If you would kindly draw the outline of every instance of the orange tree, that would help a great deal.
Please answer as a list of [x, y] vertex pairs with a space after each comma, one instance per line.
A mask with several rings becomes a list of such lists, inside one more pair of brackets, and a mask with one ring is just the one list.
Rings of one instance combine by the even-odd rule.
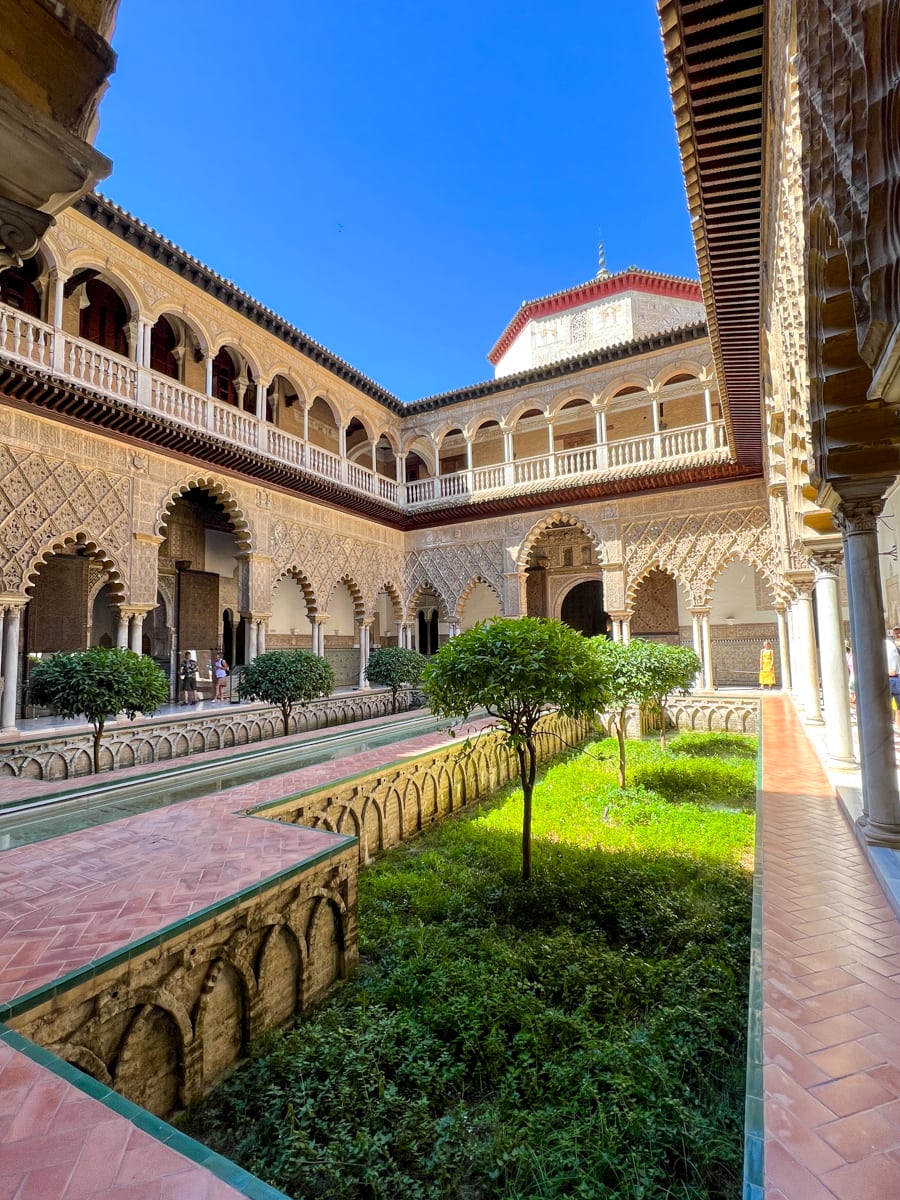
[[608, 682], [607, 663], [581, 634], [561, 622], [528, 617], [502, 618], [480, 623], [446, 643], [426, 666], [422, 685], [435, 716], [462, 719], [479, 706], [486, 710], [517, 755], [524, 802], [522, 841], [522, 878], [527, 882], [531, 873], [531, 831], [532, 801], [537, 769], [536, 730], [542, 716], [553, 709], [571, 717], [584, 717], [604, 708]]
[[284, 736], [288, 737], [291, 713], [296, 705], [302, 706], [319, 697], [329, 695], [335, 685], [332, 667], [319, 655], [300, 649], [267, 651], [242, 668], [238, 688], [241, 699], [260, 700], [278, 707], [282, 712]]
[[49, 708], [54, 715], [69, 719], [83, 716], [94, 728], [93, 751], [93, 772], [99, 773], [99, 754], [106, 721], [122, 711], [132, 720], [137, 712], [151, 714], [168, 699], [169, 686], [167, 678], [151, 658], [139, 655], [127, 649], [96, 647], [70, 653], [58, 653], [33, 662], [30, 683], [30, 699], [33, 704]]

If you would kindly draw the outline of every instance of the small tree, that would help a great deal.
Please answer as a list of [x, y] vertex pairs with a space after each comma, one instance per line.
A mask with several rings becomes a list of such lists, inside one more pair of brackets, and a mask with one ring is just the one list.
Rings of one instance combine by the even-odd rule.
[[661, 713], [663, 727], [662, 744], [665, 745], [665, 702], [672, 691], [689, 690], [700, 663], [693, 651], [635, 639], [625, 644], [599, 638], [591, 640], [595, 651], [605, 664], [610, 677], [609, 696], [606, 710], [609, 715], [610, 730], [617, 739], [619, 787], [626, 788], [626, 717], [629, 704]]
[[517, 754], [524, 803], [522, 842], [522, 879], [528, 881], [531, 871], [531, 834], [532, 800], [537, 766], [536, 727], [543, 714], [553, 707], [572, 717], [586, 716], [605, 706], [606, 666], [583, 636], [561, 622], [526, 617], [497, 619], [480, 623], [446, 643], [426, 665], [423, 683], [433, 711], [438, 717], [465, 718], [476, 706], [484, 706]]
[[120, 712], [125, 712], [131, 720], [139, 712], [151, 714], [168, 699], [169, 687], [167, 678], [151, 658], [138, 655], [129, 650], [97, 647], [70, 653], [59, 653], [33, 662], [30, 683], [30, 699], [33, 704], [49, 708], [54, 715], [69, 719], [83, 716], [93, 725], [93, 771], [98, 774], [100, 745], [106, 721]]
[[366, 679], [373, 684], [391, 689], [393, 715], [397, 710], [397, 699], [400, 689], [405, 685], [415, 686], [421, 681], [423, 670], [427, 660], [417, 651], [401, 647], [383, 647], [372, 650], [366, 668]]
[[304, 705], [316, 698], [330, 694], [334, 685], [334, 676], [331, 666], [321, 657], [308, 651], [297, 649], [287, 649], [264, 653], [242, 668], [239, 684], [240, 699], [261, 700], [281, 708], [284, 725], [284, 735], [288, 737], [291, 712], [296, 705]]
[[646, 642], [642, 643], [648, 666], [650, 679], [650, 698], [645, 702], [649, 711], [656, 713], [660, 719], [660, 747], [666, 749], [666, 706], [670, 696], [674, 694], [687, 695], [692, 691], [696, 677], [702, 666], [701, 662], [694, 650], [688, 647]]

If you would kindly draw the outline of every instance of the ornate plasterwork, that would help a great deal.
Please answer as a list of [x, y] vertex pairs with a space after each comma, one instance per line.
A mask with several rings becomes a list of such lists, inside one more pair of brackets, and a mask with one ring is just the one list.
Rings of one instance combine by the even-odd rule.
[[440, 597], [448, 615], [458, 614], [461, 610], [463, 598], [475, 580], [480, 579], [491, 587], [500, 598], [504, 595], [504, 582], [505, 543], [499, 539], [479, 540], [474, 543], [454, 542], [449, 544], [426, 547], [416, 551], [407, 552], [404, 558], [405, 597], [408, 604], [420, 592], [429, 587]]
[[647, 522], [635, 521], [624, 525], [625, 564], [629, 582], [629, 597], [632, 604], [635, 590], [650, 570], [657, 567], [670, 573], [688, 589], [693, 607], [703, 607], [709, 604], [714, 583], [721, 571], [731, 562], [741, 560], [748, 562], [762, 574], [776, 598], [784, 591], [777, 550], [769, 523], [768, 510], [758, 504], [748, 510], [699, 514], [676, 515]]
[[399, 554], [382, 545], [365, 541], [333, 531], [319, 530], [280, 518], [272, 523], [269, 535], [269, 552], [272, 558], [272, 584], [287, 573], [297, 572], [308, 580], [313, 592], [315, 604], [319, 611], [324, 611], [333, 588], [339, 581], [352, 581], [358, 590], [367, 615], [373, 612], [377, 595], [390, 583], [395, 589], [402, 576], [402, 566]]
[[3, 591], [22, 594], [37, 564], [57, 545], [75, 543], [91, 546], [114, 578], [127, 578], [130, 560], [132, 485], [127, 476], [0, 444], [0, 553]]

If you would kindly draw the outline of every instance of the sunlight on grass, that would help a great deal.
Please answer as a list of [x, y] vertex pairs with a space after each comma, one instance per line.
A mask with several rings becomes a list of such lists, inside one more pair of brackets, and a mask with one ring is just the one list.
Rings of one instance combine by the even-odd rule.
[[[755, 823], [751, 808], [755, 797], [755, 739], [746, 736], [738, 746], [733, 746], [736, 735], [720, 735], [728, 738], [729, 752], [718, 743], [719, 759], [685, 758], [685, 737], [673, 739], [666, 753], [655, 743], [629, 743], [628, 776], [635, 784], [623, 792], [616, 786], [615, 743], [612, 739], [592, 743], [582, 754], [551, 766], [542, 777], [533, 818], [534, 841], [565, 842], [575, 846], [681, 853], [709, 860], [746, 864], [752, 851]], [[522, 796], [517, 789], [504, 802], [477, 818], [485, 827], [512, 832], [522, 828]], [[687, 745], [693, 747], [699, 735], [687, 735]]]
[[546, 771], [535, 793], [535, 874], [527, 885], [520, 877], [521, 797], [509, 792], [473, 815], [452, 819], [360, 873], [360, 972], [323, 1006], [254, 1046], [251, 1059], [185, 1119], [188, 1131], [298, 1200], [734, 1200], [740, 1191], [751, 877], [746, 868], [754, 831], [747, 790], [754, 771], [751, 740], [713, 744], [713, 758], [702, 758], [696, 736], [663, 754], [650, 743], [629, 745], [631, 786], [623, 795], [610, 782], [609, 743], [598, 742]]

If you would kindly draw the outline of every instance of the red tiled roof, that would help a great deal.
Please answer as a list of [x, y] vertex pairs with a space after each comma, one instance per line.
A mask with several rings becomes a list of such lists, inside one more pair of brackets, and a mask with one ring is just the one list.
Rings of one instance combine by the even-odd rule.
[[638, 291], [674, 298], [702, 302], [703, 298], [699, 284], [695, 280], [631, 268], [624, 272], [588, 281], [570, 288], [522, 304], [487, 356], [490, 362], [496, 365], [528, 322], [537, 318], [583, 305], [592, 301], [632, 291]]

